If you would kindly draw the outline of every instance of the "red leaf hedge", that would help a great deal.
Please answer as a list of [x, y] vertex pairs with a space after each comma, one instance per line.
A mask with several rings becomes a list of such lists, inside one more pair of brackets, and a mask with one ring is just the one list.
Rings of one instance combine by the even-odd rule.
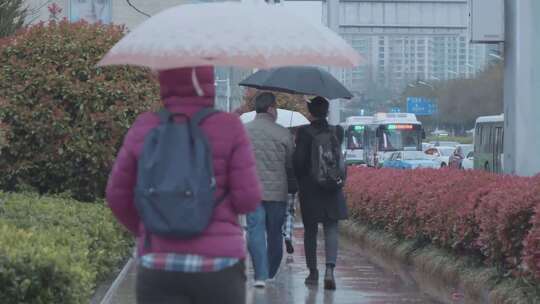
[[423, 244], [430, 243], [453, 252], [481, 258], [487, 264], [499, 268], [502, 273], [518, 275], [528, 274], [540, 278], [540, 177], [531, 178], [492, 174], [480, 171], [436, 170], [399, 170], [359, 168], [352, 168], [350, 174], [346, 190], [351, 211], [354, 219], [377, 229], [383, 229], [401, 238], [415, 240]]
[[43, 193], [58, 193], [69, 192], [78, 200], [91, 201], [103, 196], [107, 178], [125, 132], [138, 114], [151, 108], [159, 102], [158, 84], [148, 70], [130, 67], [97, 68], [96, 63], [124, 34], [124, 28], [112, 25], [98, 25], [63, 21], [37, 25], [23, 29], [13, 36], [0, 40], [0, 167], [2, 171], [0, 178], [0, 190], [11, 191], [29, 186]]

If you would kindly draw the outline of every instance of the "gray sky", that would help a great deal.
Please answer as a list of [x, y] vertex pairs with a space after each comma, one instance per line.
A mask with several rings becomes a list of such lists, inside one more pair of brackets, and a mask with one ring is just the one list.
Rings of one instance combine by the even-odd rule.
[[306, 19], [316, 23], [321, 23], [322, 9], [322, 1], [285, 1], [284, 6], [290, 10], [294, 14], [298, 16]]

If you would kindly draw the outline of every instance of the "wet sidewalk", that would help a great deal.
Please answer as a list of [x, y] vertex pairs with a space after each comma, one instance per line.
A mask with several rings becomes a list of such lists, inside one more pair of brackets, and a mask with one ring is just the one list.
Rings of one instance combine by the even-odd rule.
[[[398, 275], [387, 272], [373, 264], [368, 257], [363, 255], [361, 249], [350, 241], [342, 238], [340, 242], [340, 250], [336, 271], [337, 291], [328, 291], [324, 290], [321, 279], [319, 286], [307, 288], [304, 284], [304, 279], [307, 275], [302, 239], [303, 229], [295, 229], [295, 253], [289, 256], [285, 254], [282, 267], [275, 281], [268, 284], [265, 289], [253, 289], [252, 284], [253, 273], [251, 268], [248, 273], [247, 298], [249, 304], [290, 304], [294, 303], [317, 304], [355, 304], [368, 303], [372, 304], [413, 303], [433, 304], [438, 303], [424, 294], [413, 282], [404, 282]], [[133, 266], [110, 299], [106, 304], [134, 304], [135, 270]], [[324, 255], [322, 239], [319, 243], [318, 259], [321, 278], [324, 274]]]

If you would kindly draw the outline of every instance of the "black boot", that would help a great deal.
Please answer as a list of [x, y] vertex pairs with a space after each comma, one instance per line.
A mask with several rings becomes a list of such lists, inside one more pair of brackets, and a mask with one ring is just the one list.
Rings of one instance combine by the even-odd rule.
[[314, 268], [310, 268], [309, 270], [310, 272], [308, 276], [305, 280], [305, 284], [308, 285], [316, 285], [318, 284], [319, 276], [318, 269]]
[[293, 254], [294, 252], [294, 247], [292, 243], [292, 240], [288, 239], [285, 240], [286, 250], [288, 254]]
[[324, 280], [324, 288], [328, 290], [335, 290], [336, 288], [336, 284], [334, 276], [334, 270], [335, 266], [332, 264], [327, 264]]

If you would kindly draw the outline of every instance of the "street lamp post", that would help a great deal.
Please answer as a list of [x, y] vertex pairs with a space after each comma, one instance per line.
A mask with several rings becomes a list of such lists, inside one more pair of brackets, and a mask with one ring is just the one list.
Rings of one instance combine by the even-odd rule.
[[459, 73], [455, 71], [449, 70], [448, 70], [445, 72], [458, 76], [459, 74]]
[[231, 91], [230, 80], [229, 78], [223, 79], [217, 79], [216, 77], [215, 81], [215, 85], [217, 88], [220, 82], [223, 83], [223, 81], [226, 85], [226, 96], [225, 94], [226, 100], [226, 110], [227, 112], [231, 112]]
[[[326, 3], [327, 17], [326, 24], [330, 29], [336, 33], [339, 33], [340, 23], [340, 0], [327, 0]], [[341, 112], [341, 100], [335, 100], [330, 102], [329, 117], [329, 122], [335, 125], [339, 124], [340, 120]], [[342, 70], [338, 68], [330, 68], [330, 72], [339, 79], [338, 75]]]
[[502, 61], [503, 59], [504, 58], [499, 55], [494, 53], [489, 53], [489, 56], [499, 60]]
[[538, 37], [540, 30], [540, 0], [507, 0], [505, 8], [506, 26], [505, 33], [506, 37], [504, 47], [505, 84], [504, 89], [504, 120], [505, 126], [504, 133], [504, 159], [503, 168], [506, 173], [530, 176], [540, 173], [540, 158], [530, 156], [539, 154], [540, 148], [538, 137], [540, 133], [540, 124], [538, 120], [540, 113], [540, 104], [538, 100], [540, 93], [540, 59], [536, 55], [540, 44]]

